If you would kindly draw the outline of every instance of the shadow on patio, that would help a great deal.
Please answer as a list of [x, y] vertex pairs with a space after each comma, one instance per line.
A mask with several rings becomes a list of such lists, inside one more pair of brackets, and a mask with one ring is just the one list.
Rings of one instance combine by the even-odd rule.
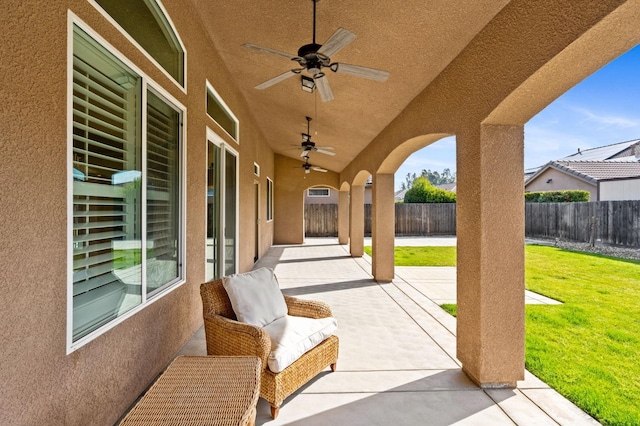
[[[455, 319], [447, 314], [426, 295], [430, 279], [437, 285], [455, 285], [455, 275], [452, 280], [426, 273], [418, 279], [414, 269], [405, 279], [400, 271], [392, 283], [379, 284], [372, 279], [367, 258], [350, 258], [347, 246], [336, 245], [336, 239], [308, 239], [303, 246], [275, 246], [255, 266], [274, 268], [284, 294], [328, 302], [339, 324], [340, 352], [337, 371], [322, 373], [286, 400], [276, 421], [271, 419], [268, 403], [261, 399], [258, 404], [257, 425], [370, 425], [527, 424], [597, 424], [594, 420], [529, 373], [516, 389], [481, 389], [472, 383], [462, 371], [455, 355]], [[200, 329], [180, 354], [204, 354], [204, 334]]]

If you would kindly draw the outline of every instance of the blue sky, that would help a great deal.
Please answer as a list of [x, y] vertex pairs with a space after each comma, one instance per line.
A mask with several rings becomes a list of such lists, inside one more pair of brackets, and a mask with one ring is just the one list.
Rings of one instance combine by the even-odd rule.
[[[525, 168], [535, 167], [576, 152], [578, 148], [585, 149], [640, 138], [640, 46], [637, 46], [599, 70], [561, 96], [535, 116], [525, 126]], [[443, 139], [411, 155], [396, 172], [395, 189], [399, 189], [407, 173], [419, 173], [423, 169], [442, 171], [445, 167], [455, 172], [455, 139], [452, 137]]]

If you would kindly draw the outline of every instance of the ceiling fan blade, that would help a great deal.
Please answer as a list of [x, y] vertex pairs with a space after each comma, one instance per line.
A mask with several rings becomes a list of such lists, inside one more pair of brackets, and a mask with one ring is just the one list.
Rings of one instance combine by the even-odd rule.
[[386, 81], [390, 74], [386, 71], [371, 68], [348, 64], [342, 63], [333, 63], [330, 67], [331, 70], [337, 73], [345, 74], [374, 80], [379, 81]]
[[352, 42], [356, 39], [356, 35], [350, 31], [343, 28], [339, 28], [325, 43], [318, 51], [317, 53], [330, 57], [332, 56]]
[[334, 147], [330, 146], [317, 146], [315, 147], [319, 149], [330, 150], [334, 150]]
[[295, 75], [297, 75], [297, 73], [292, 70], [290, 70], [260, 84], [254, 87], [257, 88], [255, 89], [261, 90], [265, 89], [274, 85], [282, 81]]
[[313, 166], [314, 167], [310, 167], [315, 171], [324, 173], [328, 171], [327, 170], [322, 168]]
[[333, 100], [334, 98], [332, 91], [327, 78], [323, 75], [322, 77], [316, 78], [314, 79], [322, 100], [323, 102], [327, 102]]
[[291, 59], [297, 58], [297, 56], [295, 55], [288, 54], [288, 53], [269, 48], [260, 46], [254, 44], [248, 43], [246, 43], [241, 46], [244, 47], [244, 48], [261, 52], [266, 53], [272, 54], [284, 57], [284, 58]]
[[325, 149], [316, 148], [316, 151], [323, 154], [333, 156], [337, 155], [336, 154], [335, 152], [331, 151], [323, 150]]
[[305, 158], [305, 157], [308, 158], [309, 152], [309, 151], [305, 149], [301, 152], [300, 157]]

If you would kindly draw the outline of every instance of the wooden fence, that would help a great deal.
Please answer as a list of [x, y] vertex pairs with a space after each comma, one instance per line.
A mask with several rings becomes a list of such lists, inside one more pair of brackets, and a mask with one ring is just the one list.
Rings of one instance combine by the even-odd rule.
[[[396, 221], [395, 232], [397, 236], [446, 235], [455, 235], [456, 224], [455, 220], [455, 203], [439, 204], [405, 204], [399, 203], [395, 205]], [[305, 204], [305, 235], [311, 237], [337, 237], [337, 204]], [[371, 236], [371, 226], [372, 208], [371, 204], [366, 204], [364, 209], [365, 221], [365, 236]]]
[[311, 237], [338, 237], [338, 204], [305, 204], [305, 235]]
[[[589, 242], [591, 238], [602, 241], [602, 243], [631, 247], [640, 247], [640, 200], [633, 201], [609, 201], [574, 203], [525, 203], [525, 233], [526, 237], [557, 238], [570, 241]], [[400, 203], [395, 205], [396, 222], [395, 227], [395, 236], [444, 235], [455, 235], [456, 223], [456, 204], [406, 204]], [[307, 204], [305, 209], [306, 236], [337, 237], [337, 204]], [[371, 205], [366, 204], [365, 209], [365, 236], [371, 236]]]
[[[400, 236], [454, 235], [456, 232], [456, 203], [395, 203], [395, 235]], [[372, 206], [368, 203], [365, 207], [365, 236], [371, 236], [372, 222]]]
[[640, 247], [640, 201], [610, 201], [567, 203], [525, 203], [525, 236], [530, 237], [557, 238], [565, 240], [583, 242], [589, 242], [591, 238], [595, 240], [600, 240], [604, 243], [632, 247]]

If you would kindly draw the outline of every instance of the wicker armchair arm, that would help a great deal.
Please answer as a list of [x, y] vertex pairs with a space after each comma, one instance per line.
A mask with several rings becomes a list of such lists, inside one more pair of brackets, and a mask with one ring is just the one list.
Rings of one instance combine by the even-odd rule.
[[292, 316], [296, 316], [312, 318], [316, 319], [321, 318], [331, 317], [332, 313], [328, 304], [320, 301], [301, 299], [290, 296], [284, 295], [285, 301], [288, 308], [288, 314]]
[[243, 323], [217, 315], [204, 315], [204, 323], [208, 355], [239, 356], [258, 356], [261, 360], [263, 369], [267, 367], [268, 356], [271, 350], [271, 341], [267, 332], [263, 329], [259, 327]]

